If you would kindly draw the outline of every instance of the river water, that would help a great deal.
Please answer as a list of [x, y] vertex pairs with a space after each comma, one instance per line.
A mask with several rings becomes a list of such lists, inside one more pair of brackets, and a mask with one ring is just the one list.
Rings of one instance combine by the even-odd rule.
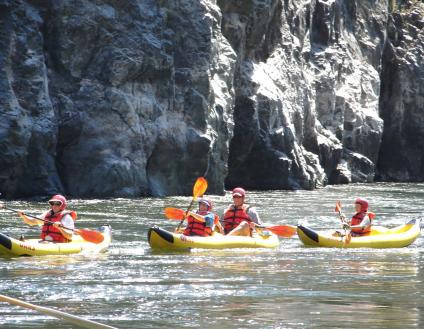
[[[56, 257], [0, 258], [0, 293], [15, 298], [121, 328], [366, 328], [424, 328], [424, 241], [421, 237], [407, 248], [378, 250], [364, 249], [329, 249], [304, 247], [296, 237], [281, 240], [280, 248], [269, 250], [197, 250], [181, 253], [166, 253], [152, 252], [146, 240], [148, 228], [156, 224], [171, 230], [179, 223], [163, 219], [163, 208], [168, 206], [186, 208], [190, 202], [190, 197], [96, 200], [72, 200], [71, 207], [78, 211], [80, 218], [77, 224], [79, 228], [94, 228], [109, 223], [113, 230], [113, 242], [108, 252], [100, 255], [83, 255]], [[331, 186], [313, 191], [285, 191], [251, 192], [247, 196], [250, 204], [256, 206], [263, 220], [270, 224], [296, 224], [300, 221], [316, 229], [339, 228], [339, 221], [334, 211], [336, 200], [341, 200], [344, 212], [350, 216], [354, 211], [353, 201], [356, 196], [368, 197], [371, 205], [370, 210], [378, 214], [374, 223], [390, 227], [401, 224], [407, 219], [421, 217], [424, 212], [424, 184], [382, 184]], [[76, 328], [59, 320], [25, 309], [0, 302], [0, 328]], [[2, 232], [13, 236], [37, 234], [37, 228], [27, 226], [13, 213], [0, 211], [0, 228]], [[31, 214], [39, 214], [47, 208], [44, 203], [10, 201], [7, 206], [24, 210]], [[229, 204], [230, 197], [226, 196], [211, 196], [218, 214]]]

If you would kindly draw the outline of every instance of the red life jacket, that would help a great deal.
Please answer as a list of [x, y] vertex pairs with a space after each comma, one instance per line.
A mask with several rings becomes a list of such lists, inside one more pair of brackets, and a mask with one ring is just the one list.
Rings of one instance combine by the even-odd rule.
[[250, 222], [252, 221], [247, 213], [248, 210], [250, 206], [245, 204], [240, 208], [237, 208], [233, 205], [230, 206], [226, 211], [224, 215], [224, 228], [225, 234], [229, 233], [232, 230], [239, 225], [242, 221]]
[[[362, 212], [358, 212], [352, 217], [351, 222], [351, 226], [358, 225], [360, 224], [366, 215], [369, 217], [371, 223], [375, 215], [374, 213]], [[371, 230], [371, 224], [363, 228], [352, 228], [351, 231], [352, 232], [359, 234], [369, 233]]]
[[48, 236], [52, 237], [54, 243], [55, 242], [59, 242], [61, 243], [66, 242], [70, 242], [70, 240], [66, 239], [58, 228], [54, 227], [52, 223], [56, 222], [60, 222], [64, 215], [70, 214], [72, 218], [75, 222], [77, 215], [75, 211], [67, 211], [59, 212], [55, 214], [51, 211], [49, 211], [44, 217], [45, 221], [46, 220], [50, 222], [44, 222], [42, 229], [40, 238], [43, 240]]
[[[208, 236], [212, 235], [212, 228], [210, 227], [206, 227], [206, 223], [205, 222], [201, 222], [197, 220], [193, 217], [188, 215], [187, 220], [188, 224], [183, 233], [184, 235], [189, 236]], [[208, 214], [210, 212], [206, 211], [197, 211], [198, 214], [204, 216]], [[214, 218], [214, 223], [215, 225], [219, 221], [219, 217], [215, 213]]]

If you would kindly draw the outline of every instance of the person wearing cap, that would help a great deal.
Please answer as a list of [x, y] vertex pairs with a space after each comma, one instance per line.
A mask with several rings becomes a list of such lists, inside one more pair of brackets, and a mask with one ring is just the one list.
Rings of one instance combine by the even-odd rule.
[[49, 201], [50, 209], [40, 216], [42, 218], [46, 220], [44, 221], [27, 216], [22, 212], [19, 213], [24, 222], [30, 225], [37, 225], [42, 226], [40, 238], [44, 241], [57, 242], [63, 243], [64, 242], [70, 242], [72, 239], [72, 234], [75, 227], [74, 222], [76, 218], [76, 212], [72, 211], [66, 211], [67, 201], [65, 197], [61, 195], [54, 195]]
[[376, 215], [372, 212], [368, 212], [368, 208], [369, 204], [367, 200], [363, 198], [357, 198], [355, 201], [355, 210], [356, 212], [351, 219], [351, 221], [348, 229], [350, 229], [352, 236], [360, 236], [370, 232], [371, 231], [372, 221]]
[[223, 218], [224, 226], [224, 230], [226, 235], [232, 235], [251, 236], [254, 230], [257, 225], [262, 225], [262, 222], [258, 214], [254, 208], [244, 203], [246, 194], [245, 190], [241, 187], [237, 187], [232, 190], [233, 205], [232, 203], [225, 212]]
[[215, 229], [215, 226], [219, 231], [219, 232], [223, 233], [223, 229], [219, 221], [219, 216], [218, 216], [212, 212], [212, 202], [208, 199], [204, 197], [198, 198], [198, 204], [199, 208], [196, 212], [197, 215], [201, 215], [195, 217], [190, 214], [187, 218], [187, 225], [182, 235], [189, 236], [210, 236]]

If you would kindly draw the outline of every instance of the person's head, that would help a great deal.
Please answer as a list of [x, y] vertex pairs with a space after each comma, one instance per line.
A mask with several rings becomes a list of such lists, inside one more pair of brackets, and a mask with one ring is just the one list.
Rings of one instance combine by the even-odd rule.
[[62, 211], [66, 208], [67, 204], [67, 202], [66, 198], [62, 195], [56, 194], [58, 195], [54, 195], [49, 201], [51, 208], [55, 213], [61, 211]]
[[240, 187], [239, 187], [232, 189], [232, 193], [233, 201], [235, 206], [239, 206], [243, 204], [244, 202], [245, 197], [246, 193], [244, 189]]
[[202, 197], [198, 199], [199, 206], [199, 210], [202, 211], [211, 211], [212, 209], [212, 202], [208, 199], [204, 197]]
[[366, 212], [368, 209], [368, 205], [369, 205], [367, 200], [363, 198], [357, 198], [355, 201], [355, 208], [356, 212]]

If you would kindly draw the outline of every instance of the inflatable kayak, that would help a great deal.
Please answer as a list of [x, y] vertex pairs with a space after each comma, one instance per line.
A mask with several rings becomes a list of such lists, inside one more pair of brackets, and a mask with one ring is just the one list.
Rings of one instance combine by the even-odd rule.
[[261, 235], [257, 235], [253, 237], [241, 236], [227, 236], [217, 233], [209, 237], [191, 236], [184, 236], [180, 233], [175, 233], [167, 231], [156, 226], [154, 226], [148, 230], [148, 241], [152, 249], [165, 250], [188, 250], [193, 248], [208, 249], [244, 248], [274, 248], [279, 246], [279, 241], [278, 236], [268, 231], [264, 231]]
[[106, 251], [111, 242], [111, 231], [110, 226], [101, 226], [98, 231], [105, 237], [101, 243], [96, 243], [85, 241], [80, 235], [74, 235], [71, 242], [63, 243], [58, 243], [42, 241], [39, 239], [16, 239], [0, 233], [0, 256], [7, 256], [11, 257], [18, 256], [32, 256], [55, 255], [75, 254], [84, 252], [93, 253], [98, 253]]
[[345, 237], [337, 237], [333, 236], [334, 230], [330, 231], [315, 231], [307, 227], [298, 224], [297, 233], [299, 238], [306, 246], [323, 247], [350, 248], [396, 248], [405, 247], [413, 243], [420, 234], [420, 219], [413, 219], [404, 224], [390, 229], [380, 226], [373, 226], [372, 230], [369, 234], [357, 237], [352, 236], [349, 242]]

